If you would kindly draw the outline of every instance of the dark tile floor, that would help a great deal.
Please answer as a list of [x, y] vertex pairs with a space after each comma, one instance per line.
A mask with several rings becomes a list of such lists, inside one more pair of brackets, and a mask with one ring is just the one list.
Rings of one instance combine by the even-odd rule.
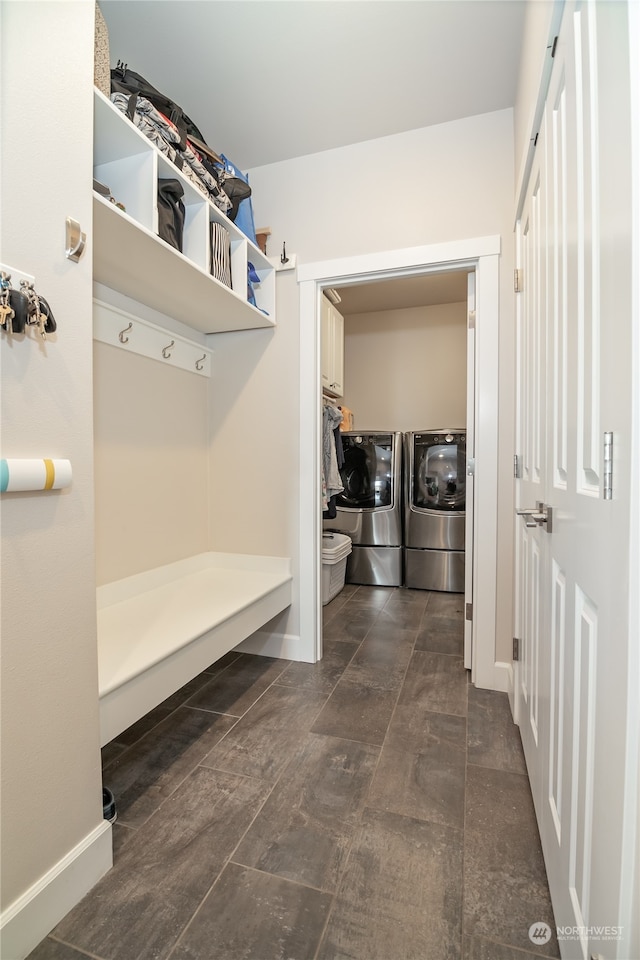
[[545, 922], [555, 929], [532, 803], [518, 732], [512, 723], [506, 695], [473, 688], [462, 663], [462, 596], [349, 585], [324, 610], [324, 659], [315, 666], [230, 653], [104, 749], [104, 779], [118, 800], [113, 869], [30, 955], [30, 960], [423, 960], [521, 960], [559, 956], [557, 941], [536, 947], [528, 937], [530, 925]]

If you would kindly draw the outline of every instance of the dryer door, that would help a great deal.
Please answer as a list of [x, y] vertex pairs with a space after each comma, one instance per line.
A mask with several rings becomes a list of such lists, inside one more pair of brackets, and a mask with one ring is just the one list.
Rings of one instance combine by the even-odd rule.
[[464, 535], [466, 492], [466, 438], [464, 430], [450, 431], [428, 431], [407, 434], [407, 449], [408, 457], [406, 511], [406, 544], [411, 547], [433, 549], [464, 550]]

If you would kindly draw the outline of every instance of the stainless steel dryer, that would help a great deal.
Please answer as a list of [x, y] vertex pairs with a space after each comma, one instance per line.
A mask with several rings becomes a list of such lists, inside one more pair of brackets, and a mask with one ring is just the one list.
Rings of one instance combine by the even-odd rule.
[[438, 429], [405, 433], [405, 586], [412, 588], [451, 592], [464, 592], [465, 554], [466, 431], [462, 429]]
[[403, 583], [402, 558], [402, 434], [398, 432], [369, 431], [365, 432], [349, 431], [341, 434], [345, 462], [340, 470], [344, 491], [336, 497], [337, 515], [335, 519], [323, 521], [323, 528], [347, 534], [352, 539], [352, 551], [347, 562], [346, 583], [399, 586]]

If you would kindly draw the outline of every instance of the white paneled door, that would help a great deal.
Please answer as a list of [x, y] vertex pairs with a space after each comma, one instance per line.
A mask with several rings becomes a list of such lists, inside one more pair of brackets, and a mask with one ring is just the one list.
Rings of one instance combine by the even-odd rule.
[[465, 544], [465, 607], [466, 611], [464, 635], [464, 667], [471, 671], [473, 667], [472, 659], [474, 642], [473, 633], [473, 619], [469, 612], [473, 610], [473, 572], [475, 564], [474, 523], [475, 495], [474, 485], [475, 463], [476, 367], [475, 333], [476, 317], [476, 274], [474, 269], [467, 274], [467, 386], [466, 442], [467, 464], [466, 489]]
[[628, 958], [632, 919], [625, 914], [624, 861], [633, 854], [625, 837], [631, 796], [625, 763], [629, 731], [627, 689], [629, 649], [629, 522], [630, 514], [632, 217], [628, 8], [626, 3], [583, 2], [565, 4], [518, 237], [521, 292], [518, 298], [518, 459], [516, 539], [516, 634], [521, 644], [515, 673], [516, 711], [528, 766], [563, 958]]

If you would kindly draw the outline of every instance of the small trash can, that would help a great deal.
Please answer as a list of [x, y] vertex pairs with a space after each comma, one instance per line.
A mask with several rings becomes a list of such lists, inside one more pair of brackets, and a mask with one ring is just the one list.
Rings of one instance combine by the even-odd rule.
[[111, 823], [115, 822], [117, 818], [117, 812], [115, 799], [113, 793], [109, 788], [103, 787], [103, 818], [107, 820]]
[[323, 534], [322, 559], [322, 602], [323, 606], [330, 602], [343, 588], [345, 583], [347, 559], [352, 550], [352, 543], [350, 538], [345, 534], [327, 532]]

